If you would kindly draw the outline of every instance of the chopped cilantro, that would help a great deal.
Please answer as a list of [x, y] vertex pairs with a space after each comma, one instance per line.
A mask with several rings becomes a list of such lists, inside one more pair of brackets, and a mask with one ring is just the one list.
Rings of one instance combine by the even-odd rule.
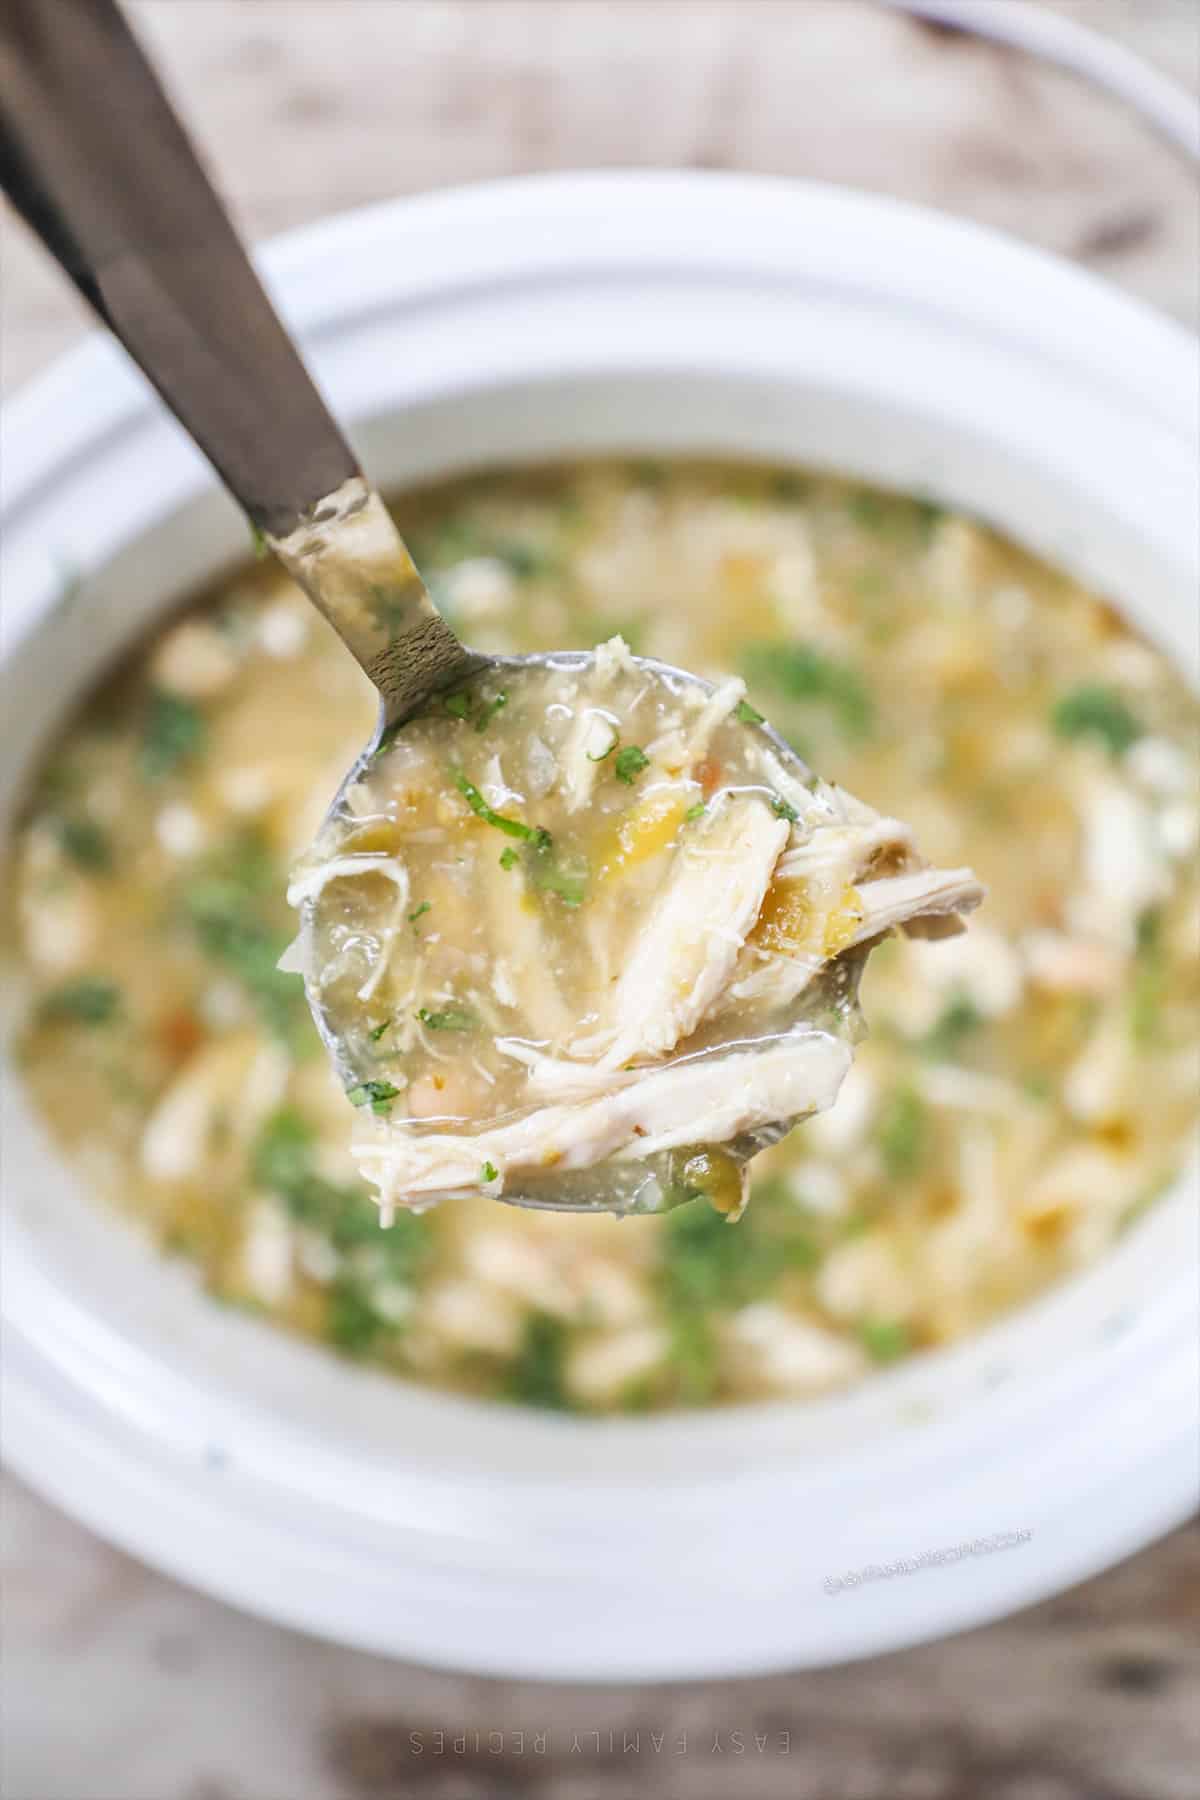
[[432, 903], [427, 900], [421, 902], [407, 914], [408, 922], [415, 924], [419, 919], [432, 910]]
[[912, 1348], [911, 1336], [905, 1323], [898, 1321], [860, 1320], [857, 1327], [859, 1338], [872, 1359], [881, 1364], [888, 1364], [905, 1356]]
[[392, 1018], [389, 1018], [372, 1029], [368, 1034], [369, 1041], [378, 1043], [395, 1022]]
[[93, 1026], [111, 1023], [121, 1011], [121, 994], [116, 984], [102, 978], [80, 977], [51, 990], [41, 999], [40, 1012], [43, 1019], [56, 1023], [71, 1023]]
[[505, 1391], [509, 1399], [527, 1405], [560, 1411], [571, 1410], [572, 1403], [565, 1384], [565, 1361], [569, 1338], [568, 1328], [563, 1321], [547, 1313], [534, 1311], [526, 1320], [521, 1344], [507, 1372]]
[[663, 1265], [669, 1303], [700, 1309], [744, 1304], [766, 1292], [785, 1270], [811, 1268], [820, 1257], [807, 1223], [795, 1209], [772, 1205], [767, 1183], [759, 1183], [753, 1191], [749, 1209], [741, 1220], [732, 1222], [709, 1205], [692, 1204], [670, 1212], [664, 1220]]
[[643, 749], [635, 745], [626, 745], [616, 752], [614, 764], [614, 772], [618, 780], [628, 785], [632, 785], [638, 775], [648, 766], [650, 760]]
[[508, 696], [506, 692], [500, 691], [490, 701], [480, 700], [477, 707], [468, 692], [460, 690], [444, 695], [442, 703], [445, 711], [455, 718], [461, 720], [473, 719], [475, 730], [480, 733], [485, 732], [493, 717], [507, 704]]
[[500, 866], [506, 870], [511, 870], [517, 863], [519, 859], [519, 853], [512, 847], [507, 847], [501, 854], [499, 858]]
[[477, 1022], [475, 1016], [466, 1006], [451, 1004], [439, 1010], [433, 1010], [423, 1007], [418, 1010], [415, 1016], [427, 1029], [465, 1032], [472, 1030]]
[[386, 1116], [390, 1111], [392, 1100], [399, 1095], [400, 1089], [387, 1080], [371, 1079], [348, 1089], [346, 1097], [353, 1106], [360, 1107], [369, 1103], [373, 1113], [380, 1116]]
[[478, 733], [482, 733], [486, 730], [497, 713], [507, 704], [508, 696], [505, 691], [499, 691], [491, 701], [481, 705], [475, 720], [475, 729]]
[[697, 820], [707, 812], [707, 804], [703, 801], [699, 801], [687, 809], [684, 815], [684, 820], [689, 823]]
[[756, 710], [749, 702], [744, 699], [735, 708], [734, 717], [741, 722], [753, 725], [764, 723], [764, 715]]
[[1059, 737], [1070, 740], [1091, 737], [1099, 739], [1114, 757], [1122, 755], [1143, 733], [1143, 727], [1116, 689], [1099, 684], [1084, 684], [1073, 689], [1061, 697], [1053, 708], [1050, 721]]
[[320, 1175], [317, 1165], [318, 1135], [306, 1118], [294, 1108], [285, 1107], [270, 1115], [251, 1148], [249, 1171], [253, 1185], [278, 1197], [296, 1222], [327, 1237], [334, 1248], [348, 1258], [366, 1250], [378, 1261], [389, 1280], [412, 1280], [419, 1271], [429, 1252], [429, 1230], [426, 1222], [414, 1214], [400, 1211], [389, 1226], [382, 1225], [378, 1208], [362, 1183], [335, 1183]]
[[679, 1399], [686, 1405], [702, 1405], [714, 1400], [719, 1385], [718, 1346], [712, 1319], [699, 1309], [675, 1308], [669, 1311], [669, 1362], [677, 1383]]
[[489, 1161], [485, 1161], [481, 1168], [481, 1179], [486, 1184], [494, 1184], [499, 1178], [499, 1173], [495, 1166]]
[[983, 1016], [971, 1000], [963, 994], [951, 999], [934, 1025], [921, 1042], [920, 1047], [924, 1054], [936, 1060], [951, 1060], [958, 1054], [964, 1043], [983, 1023]]
[[551, 840], [549, 832], [541, 827], [533, 827], [500, 813], [490, 806], [478, 789], [461, 770], [453, 773], [454, 785], [464, 797], [473, 812], [484, 821], [509, 835], [545, 848], [549, 847]]
[[293, 933], [285, 923], [275, 924], [276, 903], [283, 890], [283, 876], [268, 845], [255, 834], [244, 834], [207, 861], [183, 889], [182, 909], [202, 949], [240, 982], [255, 1003], [268, 1027], [297, 1051], [311, 1046], [313, 1039], [301, 976], [280, 971], [276, 966]]
[[771, 801], [772, 812], [792, 825], [798, 821], [799, 815], [795, 808], [779, 795], [773, 795]]
[[326, 1315], [326, 1334], [329, 1342], [350, 1356], [365, 1356], [374, 1348], [380, 1336], [389, 1328], [388, 1323], [374, 1308], [356, 1280], [338, 1277], [329, 1290]]
[[493, 546], [489, 553], [501, 562], [520, 580], [527, 580], [545, 576], [556, 570], [558, 558], [548, 549], [525, 542], [503, 542]]
[[878, 1143], [888, 1174], [897, 1181], [916, 1174], [924, 1154], [928, 1125], [926, 1109], [920, 1096], [914, 1089], [906, 1087], [895, 1091], [884, 1108], [878, 1131]]
[[92, 873], [104, 873], [112, 867], [112, 847], [106, 832], [92, 820], [78, 817], [62, 818], [57, 825], [58, 838], [64, 852], [78, 867]]
[[770, 1181], [755, 1185], [748, 1213], [734, 1224], [707, 1204], [694, 1203], [669, 1212], [663, 1220], [660, 1278], [671, 1335], [670, 1360], [682, 1400], [693, 1405], [712, 1399], [718, 1384], [714, 1313], [722, 1309], [734, 1309], [763, 1296], [788, 1271], [810, 1271], [819, 1260], [820, 1252], [807, 1224], [791, 1205], [772, 1204]]
[[300, 1184], [311, 1179], [315, 1134], [303, 1116], [291, 1109], [281, 1109], [272, 1115], [257, 1137], [251, 1155], [251, 1175], [255, 1184], [275, 1193], [289, 1202]]
[[527, 867], [530, 883], [535, 890], [555, 895], [567, 906], [572, 908], [581, 905], [586, 897], [589, 874], [588, 864], [582, 854], [559, 856], [547, 837], [547, 843], [532, 846], [527, 854]]
[[409, 718], [405, 717], [391, 722], [383, 730], [380, 735], [379, 740], [371, 754], [370, 760], [373, 764], [392, 747], [400, 733], [409, 722]]
[[203, 749], [207, 733], [206, 721], [199, 708], [190, 701], [165, 689], [152, 689], [149, 695], [142, 724], [140, 758], [142, 772], [150, 780], [162, 779], [196, 757]]
[[829, 708], [845, 736], [854, 740], [868, 736], [872, 725], [874, 708], [869, 690], [854, 668], [810, 644], [774, 641], [761, 641], [747, 645], [742, 659], [743, 673], [756, 684], [798, 705], [823, 705]]

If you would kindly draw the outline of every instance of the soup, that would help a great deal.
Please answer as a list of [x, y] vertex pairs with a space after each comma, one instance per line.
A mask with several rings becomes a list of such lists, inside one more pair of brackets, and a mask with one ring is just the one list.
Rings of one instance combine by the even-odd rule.
[[350, 780], [288, 890], [306, 920], [299, 952], [311, 996], [365, 1122], [352, 1150], [388, 1209], [483, 1193], [554, 1206], [651, 1213], [703, 1196], [733, 1220], [744, 1210], [748, 1158], [836, 1097], [859, 1032], [858, 983], [867, 948], [890, 928], [973, 906], [980, 894], [969, 873], [925, 870], [904, 827], [818, 780], [767, 729], [737, 676], [712, 687], [635, 657], [618, 635], [587, 657], [558, 654], [544, 663], [505, 662], [433, 698], [422, 712], [393, 726]]
[[360, 672], [287, 579], [264, 565], [223, 584], [161, 633], [81, 707], [34, 785], [16, 849], [18, 956], [29, 991], [23, 1072], [49, 1127], [90, 1185], [197, 1267], [216, 1296], [409, 1377], [486, 1396], [587, 1413], [819, 1394], [926, 1347], [953, 1341], [1101, 1253], [1176, 1174], [1195, 1126], [1199, 984], [1197, 705], [1167, 661], [1097, 597], [969, 520], [839, 481], [762, 468], [634, 463], [483, 476], [406, 498], [397, 510], [415, 557], [465, 640], [497, 652], [595, 644], [619, 632], [636, 651], [711, 675], [744, 675], [750, 699], [821, 772], [912, 824], [925, 852], [944, 866], [972, 865], [989, 887], [988, 907], [952, 942], [891, 939], [875, 951], [862, 984], [871, 1029], [836, 1104], [755, 1161], [751, 1208], [734, 1228], [706, 1204], [633, 1219], [517, 1212], [479, 1196], [382, 1227], [347, 1147], [353, 1115], [321, 1052], [298, 979], [275, 969], [294, 928], [283, 899], [289, 864], [313, 837], [342, 775], [371, 733], [374, 700]]

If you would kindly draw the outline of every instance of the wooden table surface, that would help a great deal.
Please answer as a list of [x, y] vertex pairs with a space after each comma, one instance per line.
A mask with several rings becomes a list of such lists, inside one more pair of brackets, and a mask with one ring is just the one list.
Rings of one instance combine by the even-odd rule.
[[[153, 1574], [81, 1531], [10, 1478], [4, 1490], [2, 1779], [3, 1800], [553, 1800], [1193, 1800], [1200, 1796], [1200, 1530], [1190, 1526], [1108, 1574], [1009, 1621], [944, 1642], [838, 1670], [760, 1680], [647, 1688], [564, 1688], [451, 1676], [343, 1651], [254, 1621]], [[688, 165], [812, 175], [895, 193], [990, 222], [1071, 256], [1192, 324], [1198, 308], [1200, 217], [1193, 178], [1118, 108], [1015, 56], [886, 16], [857, 0], [142, 0], [133, 8], [247, 233], [255, 238], [363, 201], [494, 175], [573, 166]], [[9, 392], [84, 328], [80, 311], [36, 250], [5, 220], [0, 375]], [[1193, 0], [1060, 0], [1059, 9], [1123, 40], [1194, 88], [1200, 87], [1200, 17]], [[911, 1579], [969, 1579], [947, 1568]]]

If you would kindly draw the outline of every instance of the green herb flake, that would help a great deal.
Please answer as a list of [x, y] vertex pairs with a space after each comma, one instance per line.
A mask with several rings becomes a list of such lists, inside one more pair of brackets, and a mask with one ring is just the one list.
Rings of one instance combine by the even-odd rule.
[[283, 875], [269, 846], [258, 834], [247, 833], [230, 842], [189, 878], [182, 892], [182, 910], [203, 952], [237, 979], [255, 1003], [270, 1031], [287, 1042], [294, 1055], [305, 1054], [317, 1045], [300, 975], [280, 971], [276, 964], [292, 938], [291, 928], [274, 922], [276, 904], [283, 887]]
[[870, 735], [875, 709], [867, 685], [852, 667], [813, 645], [783, 641], [760, 641], [747, 646], [742, 658], [742, 671], [754, 684], [798, 706], [826, 706], [845, 737], [858, 741]]
[[573, 1409], [565, 1379], [566, 1354], [569, 1342], [569, 1330], [563, 1321], [553, 1315], [535, 1311], [526, 1320], [521, 1344], [508, 1370], [504, 1388], [507, 1398], [515, 1402], [548, 1410], [567, 1411]]
[[511, 836], [547, 849], [551, 841], [550, 833], [541, 827], [534, 827], [500, 813], [491, 807], [479, 790], [461, 770], [453, 772], [454, 785], [467, 801], [472, 811], [486, 823], [493, 826]]
[[519, 854], [515, 848], [509, 847], [500, 853], [499, 864], [504, 870], [511, 870], [519, 862]]
[[919, 1168], [924, 1155], [928, 1133], [928, 1119], [924, 1102], [914, 1089], [905, 1087], [894, 1092], [883, 1111], [879, 1126], [877, 1141], [889, 1176], [897, 1181], [912, 1177]]
[[558, 568], [558, 561], [554, 553], [545, 548], [522, 542], [508, 542], [495, 545], [490, 553], [520, 580], [530, 580], [552, 574]]
[[85, 818], [71, 817], [58, 820], [57, 833], [59, 842], [65, 854], [80, 868], [90, 873], [105, 873], [111, 868], [113, 860], [112, 847], [107, 834], [96, 822]]
[[499, 1180], [499, 1173], [495, 1166], [489, 1161], [485, 1161], [481, 1168], [481, 1179], [484, 1184], [491, 1185]]
[[339, 1277], [331, 1286], [326, 1310], [326, 1335], [329, 1342], [350, 1357], [364, 1357], [375, 1348], [379, 1337], [389, 1329], [388, 1323], [374, 1308], [358, 1283], [351, 1279]]
[[121, 993], [116, 984], [102, 978], [80, 977], [53, 989], [43, 997], [39, 1008], [42, 1019], [54, 1023], [100, 1026], [113, 1022], [121, 1012]]
[[857, 1327], [858, 1336], [864, 1347], [875, 1362], [884, 1365], [894, 1362], [908, 1354], [913, 1347], [909, 1330], [902, 1321], [860, 1320]]
[[1143, 735], [1143, 726], [1116, 689], [1100, 684], [1083, 684], [1063, 695], [1054, 706], [1051, 715], [1052, 726], [1057, 735], [1069, 741], [1091, 737], [1101, 742], [1115, 758], [1120, 756]]
[[649, 764], [650, 760], [643, 749], [635, 745], [626, 745], [617, 751], [614, 762], [614, 773], [617, 779], [628, 785], [632, 785], [637, 777]]
[[477, 1023], [475, 1016], [466, 1006], [450, 1004], [440, 1010], [433, 1010], [423, 1007], [418, 1010], [415, 1015], [419, 1022], [429, 1029], [442, 1031], [463, 1032], [471, 1031]]
[[141, 731], [140, 765], [144, 776], [151, 780], [163, 779], [195, 759], [203, 750], [207, 734], [206, 722], [200, 709], [190, 701], [163, 689], [153, 689], [148, 698]]
[[384, 728], [370, 758], [372, 764], [377, 761], [391, 748], [406, 725], [410, 722], [408, 718], [403, 718], [392, 722]]
[[734, 717], [740, 722], [751, 725], [756, 725], [764, 723], [764, 715], [755, 709], [747, 700], [743, 699], [737, 706], [734, 712]]
[[684, 1405], [697, 1406], [708, 1404], [716, 1398], [720, 1383], [718, 1342], [712, 1319], [702, 1311], [681, 1309], [669, 1314], [669, 1361], [677, 1386], [678, 1398]]
[[771, 801], [771, 808], [775, 815], [794, 825], [799, 819], [799, 814], [793, 806], [779, 795], [773, 795]]
[[368, 1033], [369, 1042], [378, 1043], [393, 1025], [395, 1021], [391, 1017], [374, 1028]]
[[386, 1228], [364, 1183], [335, 1183], [320, 1175], [317, 1168], [318, 1134], [308, 1120], [296, 1108], [283, 1107], [270, 1116], [252, 1145], [248, 1171], [251, 1185], [277, 1196], [295, 1221], [323, 1235], [338, 1252], [350, 1257], [365, 1249], [376, 1263], [381, 1263], [388, 1279], [412, 1282], [430, 1254], [429, 1223], [412, 1213], [400, 1211]]
[[508, 694], [504, 691], [500, 691], [491, 701], [481, 705], [475, 720], [475, 729], [477, 733], [485, 732], [496, 714], [506, 706], [508, 701]]
[[352, 1106], [359, 1107], [369, 1104], [373, 1113], [379, 1116], [386, 1116], [390, 1109], [392, 1101], [398, 1096], [400, 1089], [389, 1081], [378, 1079], [372, 1079], [356, 1085], [347, 1090], [347, 1098]]
[[764, 1295], [786, 1271], [811, 1269], [821, 1257], [808, 1220], [795, 1208], [786, 1189], [767, 1180], [754, 1184], [747, 1213], [735, 1221], [708, 1205], [690, 1204], [668, 1213], [663, 1227], [663, 1272], [668, 1308], [704, 1312], [719, 1307], [738, 1307]]
[[586, 859], [580, 854], [560, 856], [547, 836], [545, 844], [534, 844], [527, 853], [526, 865], [530, 884], [536, 891], [552, 894], [569, 908], [579, 907], [586, 899], [590, 872]]
[[426, 900], [420, 903], [406, 915], [409, 922], [415, 925], [418, 920], [432, 910], [432, 903]]
[[265, 532], [252, 520], [248, 520], [251, 542], [255, 559], [259, 561], [265, 560], [269, 553], [269, 548]]
[[467, 718], [471, 710], [471, 703], [467, 694], [460, 692], [455, 692], [444, 697], [443, 704], [445, 711], [453, 717], [463, 721]]
[[694, 822], [705, 815], [707, 808], [706, 802], [699, 801], [688, 808], [684, 815], [684, 822], [689, 823]]
[[934, 1025], [921, 1041], [919, 1046], [923, 1054], [935, 1060], [952, 1060], [962, 1049], [966, 1041], [977, 1032], [984, 1023], [983, 1016], [971, 1000], [965, 995], [958, 995], [951, 999]]

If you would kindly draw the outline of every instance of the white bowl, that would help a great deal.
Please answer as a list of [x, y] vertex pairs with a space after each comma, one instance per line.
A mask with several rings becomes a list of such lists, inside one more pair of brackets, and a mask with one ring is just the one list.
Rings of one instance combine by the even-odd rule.
[[[12, 1466], [87, 1525], [161, 1568], [268, 1617], [362, 1647], [487, 1672], [558, 1678], [679, 1678], [836, 1662], [976, 1624], [1080, 1579], [1183, 1520], [1197, 1501], [1197, 1234], [1187, 1181], [1096, 1267], [983, 1335], [880, 1376], [843, 1397], [657, 1420], [565, 1421], [437, 1396], [355, 1367], [214, 1305], [78, 1190], [6, 1075], [3, 1425]], [[503, 184], [371, 209], [291, 235], [262, 257], [274, 293], [379, 482], [392, 486], [472, 465], [585, 451], [710, 451], [824, 463], [977, 511], [1106, 589], [1180, 662], [1194, 662], [1198, 530], [1196, 346], [1180, 331], [1069, 267], [974, 227], [846, 191], [741, 177], [582, 175]], [[91, 339], [7, 408], [3, 446], [4, 807], [81, 684], [183, 588], [246, 553], [246, 526], [117, 351]], [[916, 1571], [841, 1581], [872, 1566], [943, 1550], [954, 1554]], [[59, 602], [65, 569], [88, 577], [82, 598]]]

